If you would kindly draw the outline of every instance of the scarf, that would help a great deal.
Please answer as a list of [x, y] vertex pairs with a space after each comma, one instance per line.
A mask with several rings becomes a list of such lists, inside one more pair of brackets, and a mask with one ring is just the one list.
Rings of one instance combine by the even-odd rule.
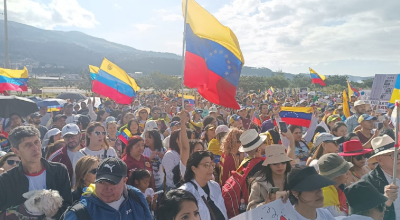
[[338, 211], [345, 212], [347, 215], [348, 213], [348, 207], [347, 207], [345, 194], [343, 192], [340, 188], [336, 189], [332, 184], [331, 186], [325, 187], [321, 190], [323, 190], [324, 202], [324, 207], [334, 206]]

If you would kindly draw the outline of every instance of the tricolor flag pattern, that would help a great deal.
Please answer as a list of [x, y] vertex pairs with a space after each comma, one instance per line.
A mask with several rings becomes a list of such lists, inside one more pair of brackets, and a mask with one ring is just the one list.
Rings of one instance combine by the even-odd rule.
[[319, 85], [324, 86], [326, 85], [324, 81], [327, 78], [323, 75], [319, 74], [313, 70], [314, 69], [309, 68], [310, 73], [312, 82], [312, 84], [321, 84]]

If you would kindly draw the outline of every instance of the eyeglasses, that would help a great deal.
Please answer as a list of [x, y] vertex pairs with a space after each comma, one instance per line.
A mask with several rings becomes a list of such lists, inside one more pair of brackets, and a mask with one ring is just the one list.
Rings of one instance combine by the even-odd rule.
[[97, 172], [97, 168], [95, 168], [87, 172], [93, 174], [95, 175]]
[[152, 112], [156, 114], [161, 114], [161, 112]]
[[332, 143], [336, 145], [338, 145], [338, 143], [336, 141], [332, 140], [328, 140], [326, 141], [322, 141], [325, 143]]
[[366, 155], [358, 155], [353, 157], [358, 161], [363, 160], [361, 159], [366, 158]]
[[282, 162], [278, 163], [273, 163], [272, 165], [276, 166], [280, 164], [283, 165], [284, 165], [288, 162]]
[[16, 166], [17, 165], [21, 162], [17, 160], [7, 160], [7, 164], [10, 166], [13, 166], [15, 162]]
[[62, 138], [66, 140], [68, 139], [71, 139], [79, 136], [77, 135], [67, 135]]
[[98, 131], [94, 131], [94, 133], [97, 137], [98, 136], [101, 134], [105, 136], [105, 135], [108, 133], [104, 131], [102, 132]]
[[146, 113], [147, 115], [147, 111], [142, 111], [140, 112], [139, 113], [139, 114], [143, 114]]
[[[389, 155], [380, 155], [383, 156], [390, 156], [393, 161], [394, 159], [394, 155], [396, 154], [393, 154]], [[398, 153], [398, 156], [397, 158], [399, 161], [400, 157], [400, 153]]]
[[201, 165], [208, 169], [211, 167], [214, 169], [215, 167], [215, 163], [203, 163], [198, 165]]

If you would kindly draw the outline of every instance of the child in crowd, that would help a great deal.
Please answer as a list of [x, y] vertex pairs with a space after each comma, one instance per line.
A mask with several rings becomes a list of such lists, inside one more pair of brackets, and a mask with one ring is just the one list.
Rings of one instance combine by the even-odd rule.
[[158, 195], [154, 194], [154, 190], [153, 189], [149, 187], [151, 178], [151, 172], [145, 169], [138, 169], [133, 171], [129, 179], [128, 184], [133, 186], [140, 190], [144, 195], [151, 211], [152, 211], [153, 214], [154, 212], [157, 208], [157, 202]]

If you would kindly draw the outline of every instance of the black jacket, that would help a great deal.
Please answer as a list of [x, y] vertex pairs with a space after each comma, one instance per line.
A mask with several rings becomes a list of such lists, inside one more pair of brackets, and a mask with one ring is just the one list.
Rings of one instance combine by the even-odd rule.
[[[364, 181], [368, 182], [374, 186], [381, 194], [384, 194], [384, 187], [389, 184], [382, 170], [379, 165], [377, 167], [368, 174], [363, 176], [360, 181]], [[392, 220], [396, 219], [396, 215], [395, 213], [394, 206], [393, 204], [389, 207], [387, 207], [384, 217], [384, 220]]]
[[[22, 196], [24, 193], [29, 191], [29, 180], [25, 175], [22, 168], [22, 162], [18, 166], [0, 175], [0, 211], [4, 211], [8, 208], [19, 205], [25, 201], [26, 199]], [[46, 170], [46, 183], [47, 189], [57, 190], [63, 199], [63, 206], [59, 209], [58, 213], [53, 217], [56, 219], [58, 219], [68, 206], [72, 205], [72, 199], [70, 183], [67, 168], [62, 164], [54, 162], [48, 162], [42, 158], [41, 161], [44, 166]]]

